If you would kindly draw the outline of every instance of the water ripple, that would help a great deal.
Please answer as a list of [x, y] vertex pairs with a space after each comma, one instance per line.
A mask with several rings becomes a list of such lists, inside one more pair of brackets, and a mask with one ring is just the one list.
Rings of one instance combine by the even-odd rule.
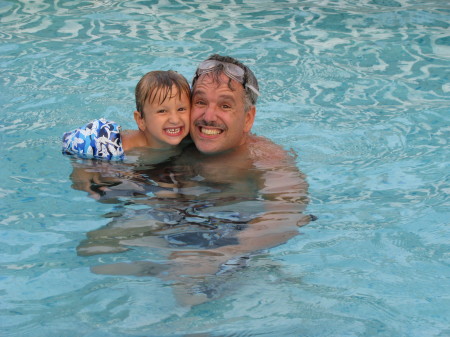
[[[1, 289], [5, 304], [2, 314], [6, 335], [30, 334], [47, 336], [51, 326], [53, 335], [70, 335], [72, 331], [139, 335], [185, 333], [187, 326], [194, 332], [213, 331], [212, 326], [232, 335], [263, 334], [292, 335], [436, 335], [448, 333], [448, 304], [440, 294], [447, 294], [449, 185], [448, 162], [450, 79], [450, 4], [440, 0], [325, 0], [315, 1], [279, 0], [210, 1], [205, 0], [99, 1], [20, 1], [0, 1], [0, 81], [2, 168], [0, 193], [3, 259]], [[298, 152], [298, 165], [309, 175], [311, 210], [320, 220], [301, 230], [305, 234], [253, 260], [253, 266], [222, 287], [231, 291], [212, 304], [188, 310], [177, 307], [170, 294], [170, 286], [155, 280], [93, 275], [88, 266], [102, 263], [99, 257], [79, 258], [74, 251], [86, 233], [106, 225], [102, 215], [111, 209], [70, 190], [70, 164], [60, 162], [60, 134], [96, 117], [107, 117], [133, 128], [133, 87], [145, 72], [156, 69], [175, 69], [190, 79], [198, 62], [214, 52], [235, 56], [250, 65], [260, 80], [261, 93], [254, 131]], [[111, 254], [107, 259], [121, 261], [122, 256]], [[148, 256], [142, 246], [133, 253]]]

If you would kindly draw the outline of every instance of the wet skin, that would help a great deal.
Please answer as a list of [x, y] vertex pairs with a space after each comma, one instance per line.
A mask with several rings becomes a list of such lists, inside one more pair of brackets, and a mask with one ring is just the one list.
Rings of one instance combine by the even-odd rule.
[[226, 75], [222, 74], [220, 78], [220, 83], [214, 82], [210, 74], [206, 74], [199, 77], [194, 88], [192, 96], [191, 121], [191, 136], [199, 151], [206, 154], [216, 154], [233, 149], [245, 143], [254, 121], [256, 110], [254, 106], [245, 112], [243, 99], [244, 89], [241, 84], [231, 79], [231, 90], [228, 84], [229, 79]]

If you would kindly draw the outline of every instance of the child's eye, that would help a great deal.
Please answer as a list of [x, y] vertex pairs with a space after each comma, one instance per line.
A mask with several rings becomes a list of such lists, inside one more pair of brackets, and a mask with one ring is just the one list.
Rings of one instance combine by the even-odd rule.
[[188, 109], [184, 107], [179, 107], [181, 108], [178, 108], [178, 111], [182, 112], [180, 111], [185, 111]]
[[157, 110], [157, 113], [164, 113], [167, 111], [164, 109], [159, 109], [161, 110]]

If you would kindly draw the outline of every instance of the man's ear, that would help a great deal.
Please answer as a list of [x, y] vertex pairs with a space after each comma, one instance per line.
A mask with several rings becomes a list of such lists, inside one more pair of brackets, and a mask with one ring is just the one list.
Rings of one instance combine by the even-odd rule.
[[145, 125], [145, 121], [143, 117], [141, 117], [141, 113], [138, 111], [134, 111], [134, 118], [138, 127], [141, 131], [145, 131], [146, 127]]
[[244, 132], [249, 133], [253, 125], [255, 119], [256, 113], [256, 108], [253, 104], [246, 113], [245, 119]]

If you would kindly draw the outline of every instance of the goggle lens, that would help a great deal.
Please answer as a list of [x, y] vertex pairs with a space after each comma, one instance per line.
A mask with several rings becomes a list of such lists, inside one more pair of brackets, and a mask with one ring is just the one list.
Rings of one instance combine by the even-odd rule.
[[215, 68], [220, 65], [222, 65], [224, 69], [224, 72], [232, 78], [243, 84], [245, 71], [240, 67], [236, 65], [229, 63], [222, 62], [215, 60], [206, 60], [199, 65], [197, 73], [199, 75], [204, 74], [210, 72]]
[[257, 95], [259, 96], [259, 92], [254, 86], [244, 83], [245, 70], [238, 66], [234, 64], [215, 60], [206, 60], [200, 64], [195, 75], [199, 76], [210, 72], [218, 66], [221, 65], [223, 66], [224, 73], [231, 78], [242, 84], [245, 88], [249, 88], [251, 90]]

